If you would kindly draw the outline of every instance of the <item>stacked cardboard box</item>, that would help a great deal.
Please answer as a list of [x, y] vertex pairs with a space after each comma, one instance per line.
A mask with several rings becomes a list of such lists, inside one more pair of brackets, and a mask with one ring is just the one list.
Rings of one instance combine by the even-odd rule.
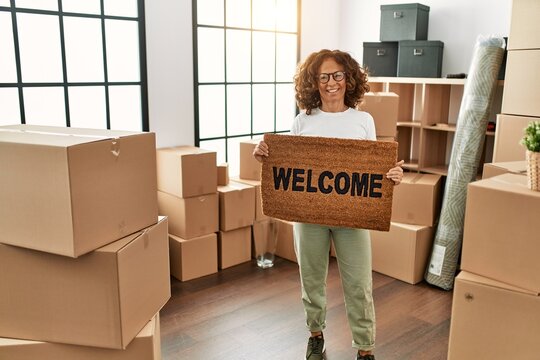
[[369, 92], [364, 95], [363, 102], [359, 105], [359, 110], [365, 111], [371, 114], [374, 119], [377, 139], [381, 141], [393, 141], [397, 135], [398, 110], [399, 108], [399, 97], [396, 93], [390, 92]]
[[389, 232], [371, 231], [372, 249], [373, 258], [372, 262], [373, 270], [412, 284], [422, 281], [432, 245], [434, 233], [434, 229], [439, 213], [441, 197], [441, 184], [442, 180], [440, 175], [415, 173], [405, 173], [401, 184], [394, 188], [393, 199], [391, 225]]
[[218, 267], [217, 258], [217, 233], [219, 224], [216, 153], [193, 146], [177, 146], [179, 147], [161, 148], [157, 150], [157, 180], [159, 213], [168, 216], [169, 221], [171, 273], [175, 278], [184, 281], [208, 275], [217, 272]]
[[[0, 297], [0, 337], [9, 339], [0, 339], [0, 358], [18, 359], [39, 350], [39, 358], [52, 359], [60, 348], [70, 349], [74, 358], [83, 358], [88, 351], [96, 355], [91, 359], [110, 359], [109, 350], [126, 357], [135, 336], [159, 337], [157, 318], [152, 320], [170, 296], [167, 230], [167, 218], [157, 218], [154, 134], [23, 125], [0, 127], [0, 185], [1, 212], [0, 259], [0, 293], [10, 295]], [[147, 359], [159, 359], [159, 353], [150, 342], [134, 346], [152, 353]], [[151, 335], [142, 331], [152, 321]]]

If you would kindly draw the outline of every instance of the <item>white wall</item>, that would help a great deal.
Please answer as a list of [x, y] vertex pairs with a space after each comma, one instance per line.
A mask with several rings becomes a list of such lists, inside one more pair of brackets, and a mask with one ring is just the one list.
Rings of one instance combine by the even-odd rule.
[[[150, 130], [156, 132], [158, 147], [186, 144], [194, 144], [194, 116], [192, 30], [191, 0], [146, 0], [146, 20]], [[428, 39], [433, 40], [440, 40], [444, 42], [442, 74], [468, 72], [476, 38], [479, 34], [508, 36], [510, 24], [511, 0], [423, 0], [419, 2], [430, 7]], [[301, 41], [301, 61], [312, 52], [323, 48], [347, 50], [360, 62], [362, 61], [364, 41], [379, 41], [380, 21], [380, 4], [410, 3], [410, 0], [302, 0]]]

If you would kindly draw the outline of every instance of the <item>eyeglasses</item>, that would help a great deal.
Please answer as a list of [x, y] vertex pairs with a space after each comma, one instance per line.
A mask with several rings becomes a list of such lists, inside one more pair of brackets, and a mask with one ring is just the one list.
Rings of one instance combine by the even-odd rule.
[[345, 78], [345, 72], [341, 71], [337, 71], [333, 73], [323, 73], [319, 74], [319, 82], [323, 84], [325, 84], [329, 82], [331, 76], [335, 80], [333, 81], [339, 82]]

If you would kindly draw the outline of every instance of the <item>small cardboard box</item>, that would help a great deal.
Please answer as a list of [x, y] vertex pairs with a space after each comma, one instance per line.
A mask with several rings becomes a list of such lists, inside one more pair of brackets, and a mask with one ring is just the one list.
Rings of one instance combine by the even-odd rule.
[[540, 333], [540, 297], [536, 294], [525, 291], [516, 287], [463, 271], [456, 278], [453, 294], [453, 299], [449, 345], [448, 360], [475, 359], [503, 359], [510, 358], [536, 360], [540, 351], [540, 343], [537, 338]]
[[526, 166], [526, 161], [514, 161], [510, 162], [488, 163], [484, 163], [482, 175], [482, 179], [485, 179], [499, 175], [507, 173], [511, 173], [515, 174], [526, 175], [527, 171]]
[[125, 350], [108, 349], [93, 347], [23, 340], [6, 338], [0, 338], [0, 359], [13, 360], [29, 360], [33, 359], [46, 360], [100, 360], [104, 359], [111, 360], [161, 360], [160, 333], [159, 314], [152, 318], [127, 347]]
[[493, 157], [493, 162], [524, 161], [526, 156], [526, 149], [520, 142], [524, 135], [524, 130], [531, 121], [538, 120], [538, 118], [506, 115], [499, 114], [497, 117], [497, 124], [495, 134]]
[[278, 231], [277, 240], [276, 255], [282, 258], [295, 262], [297, 262], [297, 260], [294, 245], [294, 236], [293, 223], [288, 221], [278, 220]]
[[358, 109], [362, 110], [371, 114], [375, 122], [376, 134], [379, 137], [392, 137], [396, 136], [397, 123], [398, 119], [399, 97], [396, 93], [390, 92], [369, 92], [364, 94], [363, 101]]
[[255, 194], [256, 192], [254, 187], [243, 183], [235, 182], [231, 182], [226, 186], [222, 186], [218, 187], [219, 201], [219, 206], [220, 230], [225, 231], [229, 231], [235, 229], [252, 225], [255, 217]]
[[252, 231], [251, 226], [245, 227], [229, 231], [219, 231], [219, 237], [218, 241], [219, 247], [219, 268], [223, 269], [246, 262], [251, 260], [251, 241]]
[[82, 255], [155, 223], [157, 218], [156, 183], [155, 134], [119, 131], [24, 125], [0, 126], [0, 230], [0, 243], [10, 244], [51, 253], [73, 257]]
[[433, 226], [436, 222], [440, 211], [441, 193], [441, 176], [433, 174], [404, 173], [403, 179], [400, 185], [394, 188], [392, 208], [392, 221], [394, 222], [428, 226]]
[[169, 235], [170, 261], [171, 273], [177, 280], [186, 281], [218, 272], [218, 255], [217, 236], [215, 232], [211, 234], [205, 235], [187, 240], [173, 235]]
[[170, 298], [170, 281], [167, 219], [163, 218], [158, 223], [76, 259], [7, 245], [0, 245], [0, 293], [5, 295], [0, 297], [0, 337], [5, 337], [116, 349], [125, 349], [132, 340]]
[[161, 148], [157, 150], [157, 182], [158, 190], [181, 197], [185, 198], [215, 193], [217, 188], [217, 175], [216, 152], [206, 150], [192, 146], [179, 146], [177, 147]]
[[216, 232], [219, 228], [219, 202], [217, 193], [210, 194], [186, 198], [181, 198], [164, 192], [158, 191], [158, 196], [159, 214], [169, 216], [169, 233], [180, 237], [184, 239], [189, 239]]
[[224, 163], [217, 166], [217, 185], [219, 186], [223, 186], [228, 185], [229, 181], [229, 171], [228, 164]]
[[261, 164], [254, 158], [253, 153], [255, 146], [262, 140], [258, 139], [259, 140], [248, 140], [240, 142], [240, 172], [239, 176], [241, 179], [252, 180], [261, 180]]
[[434, 233], [433, 227], [405, 224], [391, 222], [390, 232], [371, 231], [372, 253], [372, 266], [373, 270], [411, 284], [415, 284], [422, 281], [432, 246]]
[[253, 186], [255, 189], [255, 221], [261, 221], [270, 218], [264, 214], [262, 208], [261, 185], [261, 180], [253, 180], [241, 179], [238, 177], [234, 177], [230, 180], [242, 183]]
[[532, 291], [540, 292], [540, 263], [537, 258], [540, 253], [540, 238], [538, 230], [538, 224], [540, 217], [540, 193], [527, 188], [527, 176], [512, 174], [504, 174], [498, 176], [470, 183], [468, 187], [464, 227], [461, 269], [470, 272]]
[[[540, 103], [538, 100], [538, 92], [537, 85], [540, 80], [540, 69], [538, 65], [540, 62], [540, 49], [529, 49], [525, 50], [514, 50], [508, 51], [501, 111], [504, 114], [536, 117], [540, 117]], [[526, 1], [531, 4], [534, 1]], [[500, 162], [506, 160], [496, 160]]]

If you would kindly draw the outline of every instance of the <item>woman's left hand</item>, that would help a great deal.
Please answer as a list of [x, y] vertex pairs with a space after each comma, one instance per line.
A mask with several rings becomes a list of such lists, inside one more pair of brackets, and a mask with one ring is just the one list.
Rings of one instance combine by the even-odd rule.
[[400, 167], [404, 164], [404, 160], [400, 160], [402, 161], [397, 162], [394, 168], [390, 169], [386, 175], [387, 178], [393, 180], [395, 184], [395, 185], [399, 185], [401, 183], [403, 176], [403, 169]]

